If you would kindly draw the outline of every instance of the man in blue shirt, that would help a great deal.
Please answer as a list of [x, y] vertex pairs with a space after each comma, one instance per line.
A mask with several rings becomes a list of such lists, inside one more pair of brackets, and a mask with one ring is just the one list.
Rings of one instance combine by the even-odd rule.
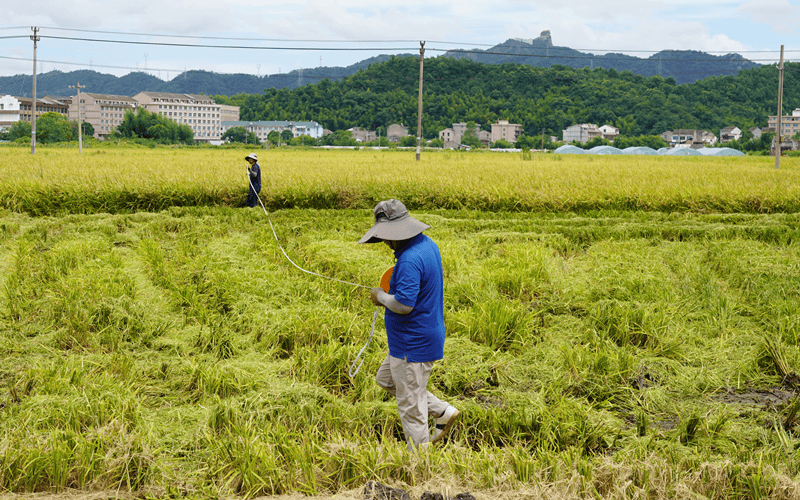
[[258, 194], [261, 189], [261, 177], [260, 166], [258, 163], [257, 156], [254, 152], [246, 156], [246, 160], [249, 164], [247, 168], [249, 180], [249, 189], [247, 201], [246, 203], [248, 207], [255, 207], [258, 200]]
[[[427, 383], [434, 361], [442, 359], [445, 338], [442, 263], [438, 246], [422, 232], [429, 226], [411, 217], [403, 204], [399, 200], [391, 199], [378, 203], [374, 209], [375, 224], [358, 243], [385, 242], [393, 251], [397, 261], [392, 274], [388, 293], [379, 287], [371, 289], [371, 302], [386, 308], [385, 316], [389, 353], [377, 372], [376, 380], [381, 387], [395, 396], [400, 417], [409, 447], [413, 450], [441, 440], [449, 431], [459, 413], [457, 409], [427, 391]], [[429, 415], [435, 418], [436, 425], [433, 435], [429, 435], [428, 419]]]

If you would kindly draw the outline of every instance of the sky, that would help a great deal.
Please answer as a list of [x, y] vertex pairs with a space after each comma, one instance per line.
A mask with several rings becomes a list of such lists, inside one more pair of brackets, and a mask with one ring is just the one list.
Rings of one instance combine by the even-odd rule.
[[117, 2], [101, 0], [26, 1], [0, 0], [0, 76], [32, 73], [33, 47], [31, 26], [38, 26], [37, 73], [90, 69], [119, 76], [141, 70], [168, 81], [186, 70], [204, 70], [222, 73], [244, 73], [262, 76], [306, 68], [347, 66], [379, 54], [419, 53], [420, 41], [425, 41], [426, 57], [434, 57], [452, 49], [486, 49], [512, 38], [532, 39], [549, 29], [553, 44], [596, 54], [619, 52], [643, 58], [662, 50], [697, 50], [719, 55], [735, 52], [762, 64], [777, 63], [784, 44], [786, 60], [800, 60], [800, 0], [751, 0], [743, 2], [720, 0], [605, 0], [573, 0], [569, 2], [529, 0], [435, 2], [407, 0], [393, 4], [352, 0], [290, 2], [285, 0], [192, 0]]

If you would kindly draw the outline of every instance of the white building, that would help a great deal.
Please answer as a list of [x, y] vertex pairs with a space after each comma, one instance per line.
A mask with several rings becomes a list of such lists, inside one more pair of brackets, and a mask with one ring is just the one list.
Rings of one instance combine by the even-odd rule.
[[17, 122], [20, 121], [20, 101], [16, 98], [10, 95], [0, 96], [0, 130], [7, 130]]
[[601, 131], [601, 136], [605, 139], [613, 142], [614, 139], [619, 136], [619, 129], [607, 124], [597, 128]]
[[149, 111], [165, 117], [177, 123], [185, 125], [191, 128], [194, 134], [194, 140], [204, 142], [219, 141], [224, 131], [222, 124], [222, 105], [217, 104], [209, 96], [200, 95], [153, 92], [142, 92], [133, 97], [142, 106]]
[[[33, 99], [25, 97], [17, 97], [9, 95], [4, 95], [0, 97], [0, 130], [7, 130], [17, 122], [22, 121], [32, 122]], [[51, 112], [55, 112], [67, 117], [68, 115], [68, 102], [63, 99], [48, 96], [36, 99], [36, 114], [38, 119], [43, 113]]]
[[733, 126], [729, 126], [724, 128], [720, 130], [720, 137], [719, 139], [721, 143], [726, 143], [735, 140], [739, 140], [742, 136], [742, 131], [737, 127]]
[[244, 127], [247, 131], [255, 134], [259, 141], [264, 142], [267, 140], [269, 133], [275, 131], [280, 133], [284, 130], [291, 130], [293, 137], [299, 137], [305, 135], [317, 139], [323, 137], [323, 127], [316, 122], [302, 121], [225, 121], [221, 123], [222, 131], [221, 136], [229, 129], [235, 127]]

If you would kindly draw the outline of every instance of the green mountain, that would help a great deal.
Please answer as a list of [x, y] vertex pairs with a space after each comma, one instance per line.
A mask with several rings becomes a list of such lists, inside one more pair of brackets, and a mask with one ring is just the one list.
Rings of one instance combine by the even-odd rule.
[[665, 50], [652, 55], [645, 59], [619, 53], [595, 54], [582, 52], [567, 47], [553, 46], [549, 31], [544, 31], [539, 38], [530, 40], [510, 39], [490, 49], [455, 50], [446, 53], [445, 57], [462, 58], [486, 64], [518, 63], [539, 67], [548, 67], [559, 65], [575, 68], [597, 68], [614, 69], [618, 71], [630, 71], [637, 75], [671, 77], [679, 84], [690, 83], [712, 76], [736, 75], [741, 69], [750, 69], [760, 66], [738, 54], [731, 54], [716, 56], [697, 51], [687, 51]]
[[[485, 128], [502, 118], [523, 125], [526, 135], [537, 136], [542, 133], [558, 136], [567, 126], [577, 123], [613, 124], [627, 136], [656, 135], [674, 128], [704, 129], [717, 133], [721, 128], [734, 125], [743, 130], [767, 126], [767, 117], [777, 113], [778, 70], [774, 65], [741, 70], [736, 76], [710, 77], [680, 86], [673, 77], [635, 75], [632, 71], [597, 68], [577, 69], [561, 65], [544, 68], [510, 63], [485, 64], [466, 59], [439, 57], [425, 60], [423, 89], [424, 97], [423, 137], [436, 138], [438, 132], [454, 123], [474, 121]], [[261, 94], [241, 94], [230, 97], [216, 96], [219, 102], [240, 105], [242, 120], [314, 120], [331, 130], [341, 130], [356, 126], [374, 130], [396, 123], [406, 124], [411, 134], [416, 135], [419, 61], [411, 57], [391, 57], [388, 61], [370, 66], [340, 81], [325, 80], [295, 89], [268, 89]], [[800, 63], [787, 64], [784, 83], [784, 111], [800, 107]]]
[[[691, 83], [712, 76], [736, 75], [741, 69], [750, 69], [760, 66], [736, 54], [717, 56], [695, 51], [663, 51], [644, 59], [622, 54], [596, 55], [553, 45], [548, 31], [538, 38], [528, 41], [511, 39], [487, 50], [456, 50], [447, 52], [437, 57], [426, 58], [426, 62], [442, 59], [464, 59], [487, 64], [513, 63], [536, 67], [564, 66], [574, 68], [601, 68], [632, 72], [636, 75], [673, 78], [677, 84]], [[283, 74], [259, 76], [244, 74], [222, 74], [205, 71], [187, 71], [166, 82], [146, 72], [136, 72], [120, 77], [87, 70], [68, 72], [54, 71], [37, 75], [37, 93], [40, 97], [46, 95], [74, 95], [69, 87], [79, 81], [91, 93], [125, 95], [131, 96], [143, 91], [167, 92], [231, 96], [240, 93], [259, 94], [266, 89], [293, 89], [325, 79], [340, 80], [374, 64], [388, 61], [392, 57], [406, 57], [417, 61], [415, 54], [406, 54], [399, 56], [378, 55], [346, 67], [322, 67], [296, 70]], [[28, 97], [31, 93], [31, 75], [16, 75], [9, 77], [0, 77], [0, 93]]]
[[[327, 78], [337, 80], [350, 75], [372, 64], [386, 61], [391, 56], [381, 55], [367, 59], [346, 67], [324, 67], [295, 70], [285, 74], [258, 76], [246, 74], [223, 74], [205, 71], [189, 71], [182, 73], [171, 80], [165, 81], [145, 72], [133, 72], [121, 77], [101, 73], [91, 70], [81, 70], [69, 72], [53, 71], [37, 75], [37, 93], [40, 98], [46, 95], [74, 95], [75, 91], [68, 88], [79, 82], [87, 87], [83, 92], [132, 96], [144, 91], [177, 93], [234, 95], [240, 93], [260, 94], [267, 88], [295, 88]], [[9, 77], [0, 77], [0, 94], [8, 94], [25, 97], [30, 97], [32, 90], [32, 79], [30, 75], [16, 75]]]

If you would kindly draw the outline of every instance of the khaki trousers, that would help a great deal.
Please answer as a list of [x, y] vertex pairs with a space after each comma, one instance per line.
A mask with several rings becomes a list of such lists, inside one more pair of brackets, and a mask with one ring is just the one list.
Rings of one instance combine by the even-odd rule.
[[411, 450], [429, 442], [429, 427], [428, 420], [429, 416], [438, 417], [446, 410], [448, 404], [439, 399], [427, 390], [427, 382], [434, 362], [410, 362], [387, 355], [377, 372], [376, 379], [379, 386], [395, 396], [399, 415], [408, 444]]

